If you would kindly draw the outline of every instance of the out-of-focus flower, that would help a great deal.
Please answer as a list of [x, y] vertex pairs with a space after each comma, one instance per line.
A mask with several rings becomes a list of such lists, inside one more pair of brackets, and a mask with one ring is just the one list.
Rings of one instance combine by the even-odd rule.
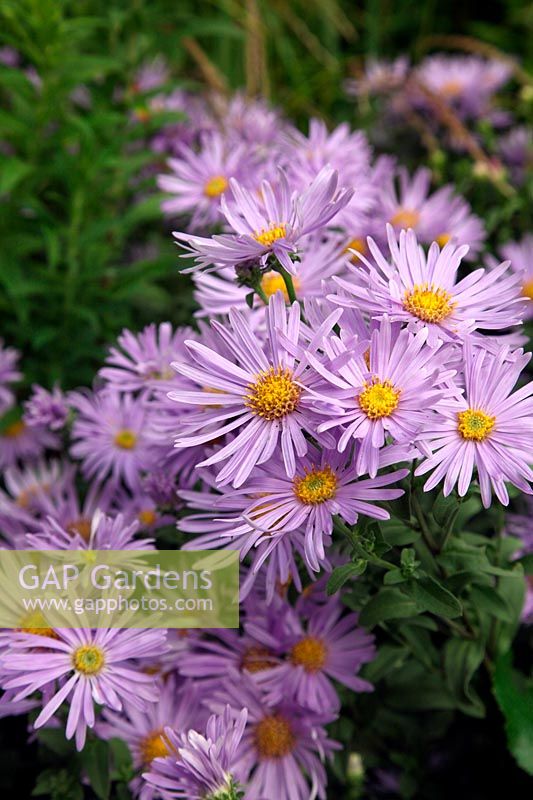
[[0, 415], [12, 406], [14, 402], [14, 395], [10, 385], [16, 382], [22, 378], [22, 374], [18, 368], [18, 362], [21, 354], [13, 348], [4, 346], [4, 341], [0, 338]]
[[32, 388], [33, 392], [29, 400], [24, 404], [24, 422], [30, 427], [37, 427], [41, 426], [53, 430], [58, 430], [65, 426], [69, 411], [67, 399], [58, 386], [56, 386], [50, 391], [41, 386], [34, 384]]
[[510, 266], [512, 270], [520, 275], [522, 284], [522, 294], [531, 301], [526, 306], [526, 316], [530, 319], [533, 315], [533, 234], [527, 234], [518, 242], [509, 242], [500, 248], [500, 255], [505, 259], [511, 262]]
[[508, 169], [510, 174], [512, 183], [518, 186], [522, 185], [529, 171], [533, 165], [533, 136], [531, 128], [524, 126], [515, 126], [507, 133], [500, 138], [498, 144], [498, 152], [505, 165]]

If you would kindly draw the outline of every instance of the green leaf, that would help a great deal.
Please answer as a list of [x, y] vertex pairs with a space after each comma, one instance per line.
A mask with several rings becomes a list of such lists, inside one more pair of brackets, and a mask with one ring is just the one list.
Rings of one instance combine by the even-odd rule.
[[416, 615], [418, 611], [417, 605], [401, 591], [397, 589], [388, 588], [384, 588], [370, 599], [361, 611], [360, 621], [363, 626], [370, 628], [379, 623], [390, 619], [403, 618]]
[[512, 668], [511, 653], [505, 653], [497, 661], [493, 675], [493, 692], [504, 717], [508, 746], [510, 751], [521, 768], [533, 776], [533, 686], [531, 681], [526, 682], [523, 676]]
[[361, 575], [365, 571], [367, 564], [366, 560], [360, 559], [358, 561], [348, 563], [334, 569], [328, 580], [326, 590], [328, 597], [334, 594], [351, 578]]
[[32, 169], [31, 165], [24, 162], [19, 159], [10, 157], [6, 159], [0, 169], [0, 196], [11, 192], [16, 186], [20, 182], [27, 176]]
[[465, 713], [478, 718], [483, 717], [485, 713], [484, 705], [472, 686], [471, 682], [484, 657], [485, 649], [483, 642], [476, 640], [468, 640], [453, 638], [446, 643], [444, 654], [444, 664], [448, 686], [457, 699], [459, 708]]
[[514, 617], [513, 610], [502, 596], [498, 592], [496, 587], [482, 586], [473, 586], [470, 596], [478, 611], [482, 612], [484, 611], [492, 616], [507, 622], [512, 622]]
[[418, 580], [413, 580], [408, 583], [407, 590], [416, 603], [419, 609], [447, 618], [453, 618], [459, 616], [462, 611], [462, 606], [458, 599], [439, 582], [430, 576], [427, 576]]
[[98, 739], [91, 739], [87, 743], [82, 753], [83, 764], [86, 770], [92, 788], [97, 796], [101, 800], [108, 800], [110, 791], [110, 770], [109, 747], [108, 743]]

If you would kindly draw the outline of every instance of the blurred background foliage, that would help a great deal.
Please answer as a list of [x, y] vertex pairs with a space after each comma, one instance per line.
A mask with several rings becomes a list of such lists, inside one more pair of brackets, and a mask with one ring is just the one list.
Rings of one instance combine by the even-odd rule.
[[[172, 114], [147, 113], [134, 83], [138, 68], [161, 52], [170, 64], [171, 77], [166, 87], [227, 92], [242, 88], [250, 95], [263, 94], [305, 128], [309, 115], [319, 115], [331, 123], [344, 119], [368, 129], [373, 121], [372, 109], [356, 109], [343, 92], [343, 80], [358, 73], [367, 56], [393, 56], [406, 51], [416, 60], [434, 47], [480, 48], [478, 40], [519, 57], [526, 71], [533, 57], [533, 5], [516, 0], [489, 3], [424, 1], [416, 4], [379, 0], [352, 2], [348, 0], [124, 0], [3, 0], [0, 9], [1, 43], [20, 52], [24, 69], [0, 68], [0, 292], [1, 336], [24, 352], [26, 380], [50, 384], [57, 380], [66, 388], [90, 382], [105, 347], [124, 325], [139, 329], [149, 321], [167, 319], [179, 324], [189, 319], [192, 306], [189, 281], [178, 273], [175, 247], [161, 217], [153, 179], [162, 158], [148, 149], [149, 138]], [[479, 193], [497, 209], [488, 223], [493, 230], [512, 223], [513, 215], [525, 213], [523, 205], [496, 192], [487, 198], [484, 186]], [[453, 175], [462, 191], [472, 188], [472, 170], [467, 168]], [[442, 154], [436, 153], [434, 167], [442, 179], [449, 177]], [[453, 36], [474, 37], [458, 42]]]

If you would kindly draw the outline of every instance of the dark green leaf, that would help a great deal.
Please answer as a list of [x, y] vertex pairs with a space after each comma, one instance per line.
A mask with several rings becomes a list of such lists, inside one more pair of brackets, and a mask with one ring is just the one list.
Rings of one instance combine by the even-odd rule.
[[505, 720], [505, 725], [509, 750], [513, 755], [520, 767], [533, 776], [533, 686], [522, 677], [513, 667], [510, 653], [506, 653], [498, 659], [493, 675], [493, 691]]

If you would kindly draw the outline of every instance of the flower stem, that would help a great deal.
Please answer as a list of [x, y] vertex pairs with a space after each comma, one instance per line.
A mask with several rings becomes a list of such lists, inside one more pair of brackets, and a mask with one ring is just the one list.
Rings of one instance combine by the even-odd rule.
[[286, 287], [289, 300], [291, 304], [297, 301], [297, 299], [292, 277], [289, 272], [285, 269], [279, 261], [277, 261], [277, 264], [272, 268], [276, 271], [281, 275], [284, 281]]

